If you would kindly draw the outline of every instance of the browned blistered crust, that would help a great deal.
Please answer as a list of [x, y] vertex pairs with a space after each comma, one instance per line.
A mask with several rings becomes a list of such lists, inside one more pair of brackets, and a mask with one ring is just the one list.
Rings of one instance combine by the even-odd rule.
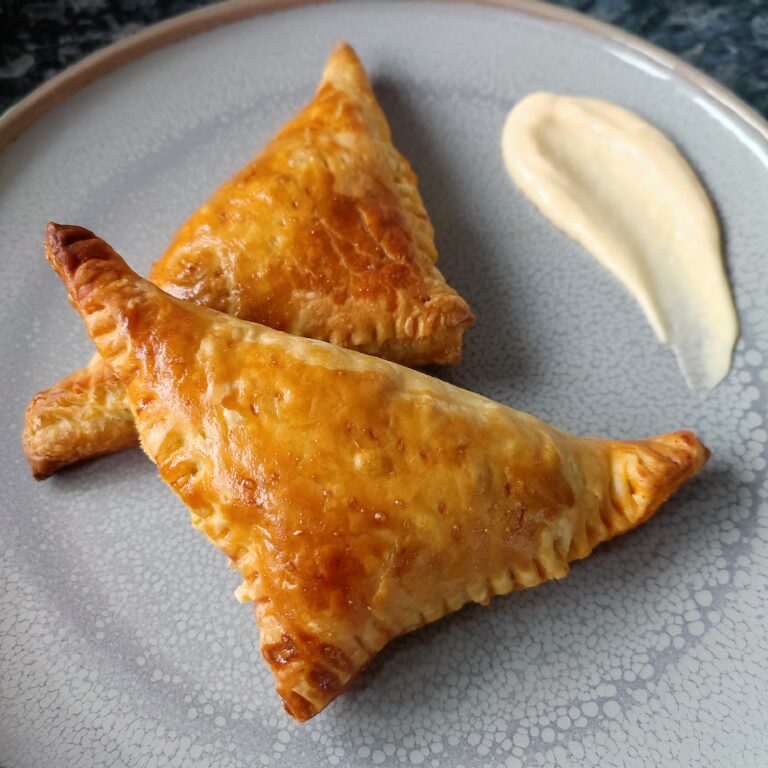
[[[163, 257], [152, 268], [149, 279], [168, 293], [249, 320], [303, 336], [325, 340], [405, 364], [454, 363], [460, 360], [463, 330], [475, 320], [466, 302], [449, 286], [435, 266], [434, 233], [417, 188], [417, 179], [406, 159], [392, 146], [390, 130], [360, 62], [351, 47], [341, 44], [327, 62], [316, 96], [250, 163], [225, 184], [183, 225]], [[42, 479], [66, 464], [135, 444], [136, 433], [120, 383], [99, 359], [34, 397], [26, 413], [23, 443], [34, 475]]]
[[570, 436], [534, 418], [407, 368], [333, 345], [293, 336], [174, 299], [134, 274], [110, 247], [85, 229], [50, 225], [47, 252], [98, 348], [126, 386], [144, 449], [156, 463], [162, 477], [189, 507], [193, 523], [230, 558], [244, 580], [237, 596], [254, 602], [263, 653], [288, 711], [300, 721], [312, 717], [343, 691], [385, 642], [473, 601], [487, 603], [492, 597], [566, 575], [569, 561], [585, 557], [595, 546], [641, 523], [706, 461], [709, 452], [690, 431], [627, 442]]
[[25, 450], [33, 476], [39, 479], [45, 479], [64, 466], [136, 446], [139, 442], [136, 429], [124, 389], [100, 355], [96, 354], [87, 366], [72, 373], [50, 388], [35, 395], [26, 410], [23, 440]]

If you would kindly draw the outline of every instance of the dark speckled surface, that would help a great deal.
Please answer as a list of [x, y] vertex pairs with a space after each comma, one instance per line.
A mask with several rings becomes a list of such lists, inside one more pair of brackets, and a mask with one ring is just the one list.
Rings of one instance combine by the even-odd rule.
[[[768, 0], [742, 0], [723, 2], [716, 0], [681, 1], [649, 0], [563, 0], [558, 3], [611, 23], [646, 39], [680, 56], [729, 87], [764, 115], [768, 116]], [[46, 79], [96, 49], [154, 22], [209, 3], [202, 0], [0, 0], [0, 110], [4, 110]]]

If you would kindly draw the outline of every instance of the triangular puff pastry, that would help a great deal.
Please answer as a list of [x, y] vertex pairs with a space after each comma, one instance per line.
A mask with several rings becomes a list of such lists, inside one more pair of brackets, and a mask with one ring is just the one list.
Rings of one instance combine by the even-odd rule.
[[[390, 130], [361, 64], [350, 46], [340, 44], [329, 59], [314, 99], [243, 169], [217, 191], [182, 227], [168, 250], [151, 271], [150, 280], [170, 294], [291, 333], [321, 339], [409, 365], [459, 362], [463, 331], [474, 319], [468, 305], [446, 282], [436, 267], [433, 230], [417, 188], [415, 173], [391, 142]], [[44, 478], [62, 466], [136, 444], [136, 432], [121, 385], [97, 355], [90, 365], [35, 396], [26, 413], [23, 442], [34, 476]]]
[[312, 717], [343, 691], [387, 641], [473, 601], [486, 603], [490, 597], [566, 575], [569, 561], [587, 556], [596, 545], [645, 521], [672, 492], [701, 468], [709, 453], [690, 431], [630, 442], [568, 436], [534, 418], [415, 371], [333, 345], [282, 333], [175, 299], [138, 277], [108, 245], [83, 228], [50, 225], [46, 251], [98, 348], [126, 386], [143, 447], [158, 466], [160, 475], [189, 507], [194, 524], [230, 557], [244, 581], [239, 596], [254, 601], [262, 648], [288, 712], [300, 721]]

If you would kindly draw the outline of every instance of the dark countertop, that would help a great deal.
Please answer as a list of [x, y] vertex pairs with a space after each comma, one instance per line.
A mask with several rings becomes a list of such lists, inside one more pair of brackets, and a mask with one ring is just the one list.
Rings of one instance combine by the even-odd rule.
[[[569, 0], [558, 0], [556, 4], [578, 10], [632, 32], [680, 56], [730, 88], [764, 115], [768, 117], [768, 0]], [[211, 0], [0, 0], [0, 111], [5, 110], [46, 79], [94, 50], [150, 24], [188, 10], [210, 4]]]

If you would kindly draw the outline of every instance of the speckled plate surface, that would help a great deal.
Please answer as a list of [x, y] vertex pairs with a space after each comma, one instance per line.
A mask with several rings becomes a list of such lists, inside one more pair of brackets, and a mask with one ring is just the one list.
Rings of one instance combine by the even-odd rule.
[[[463, 5], [369, 3], [302, 7], [241, 20], [146, 54], [96, 81], [34, 122], [0, 154], [0, 420], [3, 437], [0, 488], [0, 766], [15, 766], [441, 766], [768, 766], [768, 488], [766, 484], [768, 303], [765, 214], [768, 209], [768, 143], [760, 118], [666, 57], [560, 11]], [[478, 311], [478, 324], [466, 337], [464, 364], [440, 375], [573, 431], [630, 438], [686, 426], [697, 430], [715, 454], [704, 472], [647, 524], [576, 565], [567, 579], [462, 611], [388, 646], [356, 686], [312, 722], [299, 726], [284, 714], [259, 654], [252, 612], [231, 597], [238, 580], [222, 558], [188, 523], [186, 512], [138, 450], [95, 461], [39, 485], [29, 477], [18, 439], [27, 398], [88, 359], [91, 345], [42, 254], [41, 237], [47, 219], [86, 225], [102, 234], [142, 271], [159, 255], [178, 225], [310, 96], [332, 43], [342, 37], [356, 46], [372, 76], [399, 146], [414, 164], [436, 228], [442, 270]], [[743, 332], [730, 376], [704, 401], [687, 389], [670, 350], [660, 347], [635, 303], [593, 260], [546, 222], [507, 181], [498, 145], [503, 119], [515, 100], [538, 88], [608, 98], [638, 111], [669, 134], [699, 170], [720, 211]], [[257, 9], [237, 2], [237, 16]]]

